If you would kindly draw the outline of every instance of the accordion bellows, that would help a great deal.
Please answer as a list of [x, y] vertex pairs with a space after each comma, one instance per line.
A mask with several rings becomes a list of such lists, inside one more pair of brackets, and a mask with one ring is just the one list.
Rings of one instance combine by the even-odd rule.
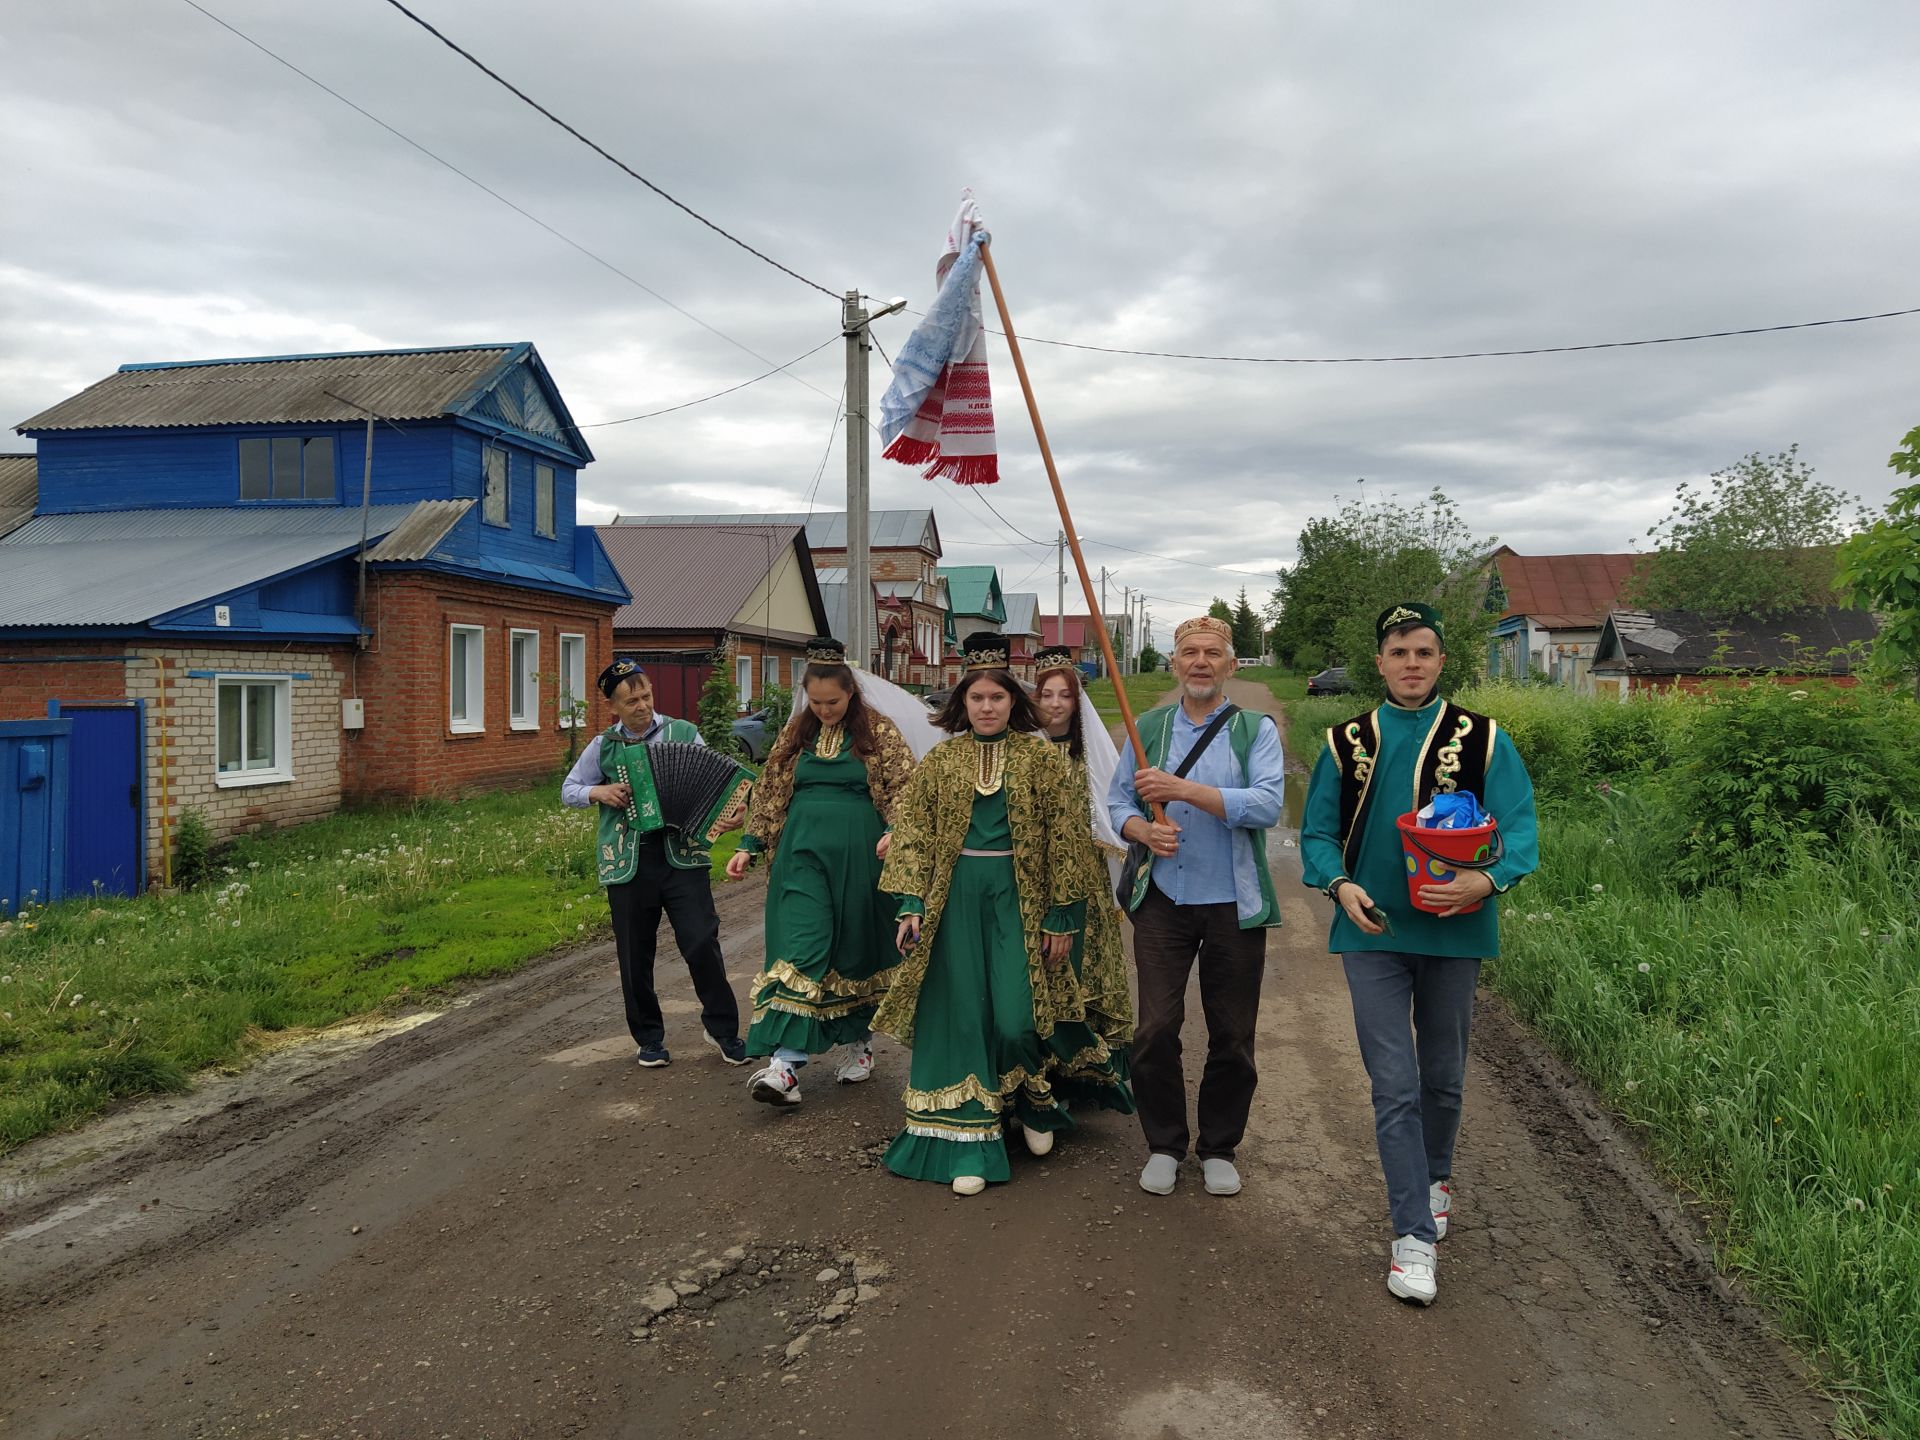
[[662, 741], [649, 745], [631, 747], [627, 753], [640, 755], [642, 763], [619, 766], [634, 795], [627, 817], [633, 831], [643, 835], [665, 828], [677, 829], [687, 841], [703, 847], [742, 823], [753, 779], [752, 773], [736, 762], [707, 747], [691, 743]]

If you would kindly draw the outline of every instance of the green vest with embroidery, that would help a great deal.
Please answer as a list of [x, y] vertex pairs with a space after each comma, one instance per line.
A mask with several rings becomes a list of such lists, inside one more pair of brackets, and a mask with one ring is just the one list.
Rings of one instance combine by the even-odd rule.
[[[710, 851], [692, 846], [677, 830], [663, 829], [644, 742], [628, 740], [617, 723], [601, 735], [599, 758], [603, 784], [630, 783], [634, 797], [630, 807], [600, 805], [596, 853], [599, 882], [602, 886], [627, 883], [635, 877], [642, 841], [653, 834], [663, 834], [667, 861], [676, 868], [706, 870], [711, 865]], [[699, 727], [680, 718], [665, 719], [660, 740], [691, 743], [699, 740]]]
[[[1239, 921], [1241, 929], [1278, 927], [1282, 921], [1266, 859], [1266, 830], [1249, 828], [1241, 831], [1250, 839], [1262, 904], [1261, 910]], [[1139, 718], [1138, 725], [1151, 768], [1166, 769], [1174, 713], [1178, 705], [1156, 707]], [[1269, 718], [1258, 712], [1241, 709], [1232, 716], [1227, 728], [1227, 740], [1233, 752], [1243, 787], [1250, 776], [1250, 754], [1262, 719]], [[1149, 864], [1141, 864], [1128, 908], [1130, 912], [1141, 903], [1151, 882]], [[1150, 812], [1143, 807], [1143, 816], [1150, 819]]]

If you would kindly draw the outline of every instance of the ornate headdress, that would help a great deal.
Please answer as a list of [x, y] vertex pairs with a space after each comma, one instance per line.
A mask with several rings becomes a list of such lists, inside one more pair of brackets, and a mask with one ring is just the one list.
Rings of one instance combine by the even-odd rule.
[[843, 642], [831, 636], [817, 636], [808, 641], [805, 650], [805, 658], [809, 663], [847, 665], [846, 648]]
[[997, 632], [978, 631], [966, 636], [962, 646], [964, 668], [968, 672], [983, 670], [1006, 670], [1009, 664], [1010, 648], [1005, 636]]
[[1077, 670], [1078, 666], [1076, 658], [1072, 651], [1063, 646], [1053, 645], [1042, 649], [1035, 658], [1036, 675], [1056, 670]]
[[1174, 634], [1174, 642], [1176, 647], [1184, 636], [1197, 630], [1204, 630], [1217, 635], [1226, 642], [1230, 650], [1233, 643], [1233, 632], [1231, 626], [1217, 617], [1208, 615], [1188, 619], [1180, 623], [1176, 628]]
[[1381, 613], [1376, 622], [1376, 645], [1382, 643], [1391, 631], [1410, 626], [1424, 626], [1433, 630], [1442, 650], [1446, 647], [1443, 622], [1439, 611], [1432, 606], [1419, 601], [1404, 601], [1390, 607]]
[[646, 677], [646, 671], [636, 662], [627, 658], [620, 658], [608, 665], [599, 675], [597, 681], [598, 687], [604, 696], [611, 699], [615, 691], [624, 680]]

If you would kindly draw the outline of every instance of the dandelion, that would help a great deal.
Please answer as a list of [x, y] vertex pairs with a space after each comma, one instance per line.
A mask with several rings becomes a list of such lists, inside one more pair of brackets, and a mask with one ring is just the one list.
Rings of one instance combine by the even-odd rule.
[[104, 937], [96, 937], [92, 943], [96, 946], [104, 946], [106, 943]]
[[1848, 1209], [1855, 1212], [1863, 1212], [1866, 1208], [1866, 1203], [1863, 1198], [1855, 1196], [1847, 1199], [1846, 1204]]
[[1636, 1091], [1639, 1087], [1639, 1081], [1630, 1079], [1625, 1082], [1624, 1087], [1626, 1091], [1630, 1093]]
[[336, 892], [344, 893], [348, 887], [343, 883], [336, 885]]
[[242, 922], [238, 919], [236, 919], [231, 922], [232, 928], [241, 928]]
[[1802, 689], [1800, 690], [1794, 690], [1789, 692], [1789, 699], [1802, 700], [1809, 698], [1809, 692]]
[[1604, 885], [1599, 883], [1594, 883], [1590, 888], [1592, 893], [1597, 894], [1603, 893], [1604, 889]]
[[250, 870], [256, 870], [260, 868], [261, 862], [257, 860], [253, 861], [250, 861], [247, 868]]
[[13, 983], [13, 978], [11, 974], [0, 975], [0, 984], [9, 984]]
[[1637, 971], [1642, 974], [1649, 974], [1652, 968], [1649, 962], [1642, 961], [1637, 964]]
[[583, 932], [585, 928], [583, 921], [582, 923], [577, 923], [576, 930]]
[[1862, 928], [1859, 932], [1860, 937], [1864, 939], [1870, 938], [1871, 932], [1869, 928]]
[[1703, 1120], [1710, 1118], [1711, 1114], [1710, 1107], [1704, 1104], [1696, 1104], [1693, 1108], [1693, 1112], [1696, 1118]]

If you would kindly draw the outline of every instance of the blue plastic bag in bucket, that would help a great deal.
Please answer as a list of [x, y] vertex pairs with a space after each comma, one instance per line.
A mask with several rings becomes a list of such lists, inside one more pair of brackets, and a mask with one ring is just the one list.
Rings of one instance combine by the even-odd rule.
[[[1424, 903], [1419, 892], [1425, 885], [1447, 883], [1461, 870], [1489, 870], [1502, 856], [1505, 848], [1494, 818], [1485, 812], [1470, 791], [1438, 795], [1417, 814], [1411, 811], [1397, 818], [1407, 872], [1410, 904], [1425, 913], [1440, 914], [1443, 908]], [[1483, 902], [1477, 901], [1456, 913], [1469, 914], [1478, 910]]]

